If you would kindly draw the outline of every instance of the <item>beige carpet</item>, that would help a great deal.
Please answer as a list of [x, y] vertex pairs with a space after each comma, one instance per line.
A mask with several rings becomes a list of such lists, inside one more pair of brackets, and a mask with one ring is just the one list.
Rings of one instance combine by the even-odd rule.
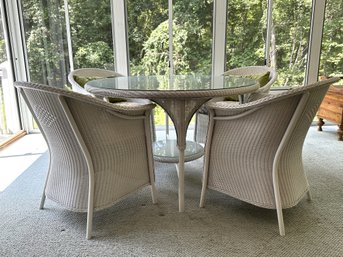
[[174, 165], [156, 163], [156, 176], [159, 193], [159, 202], [156, 206], [151, 203], [150, 192], [147, 188], [110, 208], [95, 214], [94, 221], [94, 239], [85, 240], [86, 214], [68, 212], [47, 199], [45, 211], [38, 208], [48, 163], [48, 154], [41, 157], [10, 186], [0, 194], [0, 256], [175, 256], [242, 256], [246, 257], [279, 256], [343, 256], [343, 143], [336, 140], [335, 127], [331, 126], [321, 134], [312, 126], [304, 146], [304, 164], [312, 189], [313, 202], [303, 200], [298, 206], [284, 211], [286, 237], [279, 237], [278, 231], [276, 211], [258, 208], [216, 192], [208, 191], [205, 209], [198, 209], [201, 185], [201, 160], [186, 164], [186, 211], [182, 213], [177, 212], [177, 177]]

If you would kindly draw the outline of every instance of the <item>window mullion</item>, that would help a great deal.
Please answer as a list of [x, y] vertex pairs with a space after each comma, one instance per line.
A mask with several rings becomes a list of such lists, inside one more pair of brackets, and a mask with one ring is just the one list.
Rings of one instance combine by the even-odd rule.
[[68, 51], [70, 67], [70, 71], [73, 71], [74, 69], [73, 55], [72, 44], [71, 34], [70, 25], [69, 11], [69, 7], [68, 0], [64, 0], [64, 10], [65, 14], [66, 30], [67, 39]]
[[130, 72], [129, 71], [129, 57], [128, 40], [127, 12], [126, 7], [125, 0], [111, 0], [112, 24], [112, 28], [113, 42], [115, 59], [115, 63], [116, 71], [121, 74], [128, 76]]
[[213, 16], [213, 32], [212, 55], [212, 75], [215, 76], [221, 75], [225, 71], [226, 53], [226, 39], [227, 17], [227, 1], [217, 0], [214, 1]]
[[320, 58], [322, 39], [324, 23], [325, 10], [326, 0], [313, 0], [312, 5], [312, 15], [310, 33], [309, 46], [306, 75], [305, 76], [305, 85], [317, 82], [318, 78], [319, 70]]
[[266, 36], [265, 53], [265, 65], [270, 66], [270, 45], [271, 37], [272, 19], [272, 6], [273, 2], [272, 0], [268, 0], [267, 3], [268, 3], [267, 12], [267, 19]]
[[169, 19], [168, 17], [169, 24], [168, 28], [169, 36], [169, 69], [170, 75], [172, 75], [174, 74], [174, 70], [173, 53], [173, 2], [172, 0], [168, 0], [168, 9]]

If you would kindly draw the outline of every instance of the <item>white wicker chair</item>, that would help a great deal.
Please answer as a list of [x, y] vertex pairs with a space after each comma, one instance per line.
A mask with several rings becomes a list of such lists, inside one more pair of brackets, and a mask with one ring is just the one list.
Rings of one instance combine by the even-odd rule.
[[77, 69], [70, 72], [68, 76], [68, 80], [72, 86], [72, 90], [79, 93], [83, 94], [92, 95], [84, 89], [75, 79], [76, 76], [81, 77], [97, 78], [114, 77], [119, 77], [124, 76], [116, 72], [109, 70], [102, 69], [96, 68], [80, 68], [82, 69]]
[[275, 95], [271, 95], [249, 103], [238, 105], [231, 105], [225, 101], [215, 102], [207, 104], [210, 120], [205, 150], [203, 181], [200, 204], [200, 208], [204, 206], [206, 187], [215, 190], [260, 207], [273, 209], [277, 210], [280, 235], [285, 235], [282, 209], [295, 206], [303, 197], [307, 193], [310, 198], [308, 181], [304, 172], [302, 160], [302, 149], [304, 140], [310, 125], [323, 98], [330, 85], [339, 79], [332, 78]]
[[257, 75], [265, 74], [269, 71], [269, 79], [268, 83], [261, 87], [255, 92], [245, 96], [246, 101], [249, 102], [256, 100], [264, 96], [269, 93], [270, 88], [277, 78], [277, 72], [273, 68], [266, 66], [247, 66], [245, 67], [241, 67], [233, 69], [230, 70], [223, 73], [224, 76], [230, 75], [245, 76], [253, 76]]
[[98, 99], [58, 88], [23, 82], [16, 82], [15, 85], [19, 90], [36, 120], [43, 135], [48, 145], [50, 157], [50, 164], [40, 208], [43, 208], [46, 197], [69, 210], [79, 212], [87, 212], [87, 230], [86, 235], [87, 239], [91, 238], [93, 211], [99, 210], [110, 207], [129, 194], [138, 190], [145, 186], [150, 185], [152, 194], [153, 203], [157, 202], [154, 181], [154, 170], [152, 152], [152, 144], [149, 119], [151, 111], [155, 105], [151, 104], [145, 105], [138, 105], [126, 102], [114, 105]]
[[[245, 102], [250, 102], [258, 99], [267, 95], [269, 92], [271, 85], [276, 81], [277, 77], [277, 72], [273, 68], [266, 66], [247, 66], [245, 67], [241, 67], [229, 70], [223, 73], [224, 76], [228, 75], [247, 76], [253, 76], [258, 75], [265, 74], [269, 71], [269, 79], [268, 83], [261, 87], [255, 92], [250, 94], [243, 97]], [[206, 108], [202, 107], [200, 111], [196, 115], [196, 122], [195, 127], [194, 140], [199, 143], [205, 143], [206, 139], [206, 135], [207, 131], [209, 118]], [[216, 101], [222, 99], [213, 99]], [[236, 104], [239, 102], [230, 102]]]
[[[79, 93], [93, 96], [89, 92], [85, 90], [83, 86], [81, 85], [75, 80], [76, 76], [80, 77], [91, 78], [95, 78], [118, 77], [123, 77], [123, 75], [119, 73], [109, 70], [102, 69], [96, 68], [82, 68], [71, 71], [67, 77], [69, 82], [72, 86], [72, 90]], [[150, 101], [146, 99], [131, 98], [129, 99], [125, 99], [125, 101], [129, 102], [133, 102], [137, 104], [141, 104], [145, 105], [150, 103]], [[156, 140], [156, 136], [153, 111], [151, 117], [151, 124], [152, 140], [154, 141]], [[104, 100], [108, 101], [107, 97]]]

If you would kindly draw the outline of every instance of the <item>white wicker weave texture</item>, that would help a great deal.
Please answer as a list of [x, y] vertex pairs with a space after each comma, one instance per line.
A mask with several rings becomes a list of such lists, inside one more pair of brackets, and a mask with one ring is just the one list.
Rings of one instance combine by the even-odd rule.
[[45, 196], [61, 205], [65, 208], [74, 211], [87, 211], [87, 238], [91, 237], [93, 210], [98, 210], [109, 207], [122, 198], [144, 186], [151, 185], [152, 189], [153, 202], [155, 202], [155, 193], [152, 151], [152, 145], [149, 116], [155, 105], [151, 104], [143, 105], [114, 105], [95, 98], [57, 88], [22, 82], [16, 82], [15, 86], [19, 88], [39, 126], [48, 144], [50, 156], [50, 163], [49, 170], [41, 204], [41, 208], [43, 208]]
[[[246, 95], [244, 97], [248, 102], [253, 101], [265, 96], [269, 93], [270, 88], [277, 78], [277, 73], [274, 69], [267, 66], [247, 66], [245, 67], [241, 67], [233, 69], [227, 71], [222, 75], [251, 76], [256, 76], [265, 74], [269, 71], [269, 81], [263, 86], [254, 92]], [[194, 140], [199, 143], [205, 143], [208, 126], [208, 118], [209, 120], [208, 114], [206, 110], [206, 107], [202, 107], [200, 112], [196, 113], [196, 124], [195, 129]], [[232, 102], [233, 104], [237, 104], [237, 102]]]
[[79, 93], [83, 94], [87, 94], [90, 95], [90, 93], [88, 92], [81, 86], [75, 80], [75, 76], [91, 78], [103, 78], [107, 77], [124, 76], [120, 74], [113, 71], [109, 70], [94, 68], [81, 68], [70, 72], [68, 76], [68, 80], [72, 86], [72, 90]]
[[287, 92], [269, 96], [253, 102], [234, 106], [224, 101], [206, 104], [210, 114], [208, 137], [206, 142], [203, 187], [200, 206], [204, 205], [205, 189], [209, 188], [219, 191], [246, 202], [265, 208], [277, 209], [279, 225], [281, 235], [285, 235], [282, 214], [282, 209], [294, 206], [309, 192], [309, 185], [303, 168], [302, 155], [302, 149], [304, 140], [310, 125], [323, 98], [330, 85], [339, 79], [334, 78], [294, 89]]

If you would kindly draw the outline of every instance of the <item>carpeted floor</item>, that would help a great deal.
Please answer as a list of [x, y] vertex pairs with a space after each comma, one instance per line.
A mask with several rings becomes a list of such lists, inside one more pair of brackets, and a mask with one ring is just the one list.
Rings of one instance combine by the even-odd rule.
[[31, 166], [10, 186], [0, 194], [0, 256], [69, 256], [214, 256], [242, 256], [246, 257], [279, 256], [343, 256], [343, 142], [338, 142], [335, 132], [336, 126], [328, 126], [323, 133], [317, 132], [315, 127], [311, 127], [304, 146], [304, 164], [312, 190], [313, 202], [304, 200], [295, 207], [284, 211], [286, 237], [279, 236], [275, 210], [261, 209], [213, 191], [208, 191], [205, 209], [198, 208], [201, 186], [202, 160], [186, 164], [186, 211], [180, 214], [177, 209], [177, 177], [174, 165], [156, 163], [156, 177], [159, 194], [159, 202], [156, 206], [152, 204], [148, 187], [107, 210], [95, 213], [92, 240], [85, 240], [86, 214], [68, 212], [47, 199], [45, 210], [38, 209], [42, 189], [48, 165], [48, 154], [46, 153]]

